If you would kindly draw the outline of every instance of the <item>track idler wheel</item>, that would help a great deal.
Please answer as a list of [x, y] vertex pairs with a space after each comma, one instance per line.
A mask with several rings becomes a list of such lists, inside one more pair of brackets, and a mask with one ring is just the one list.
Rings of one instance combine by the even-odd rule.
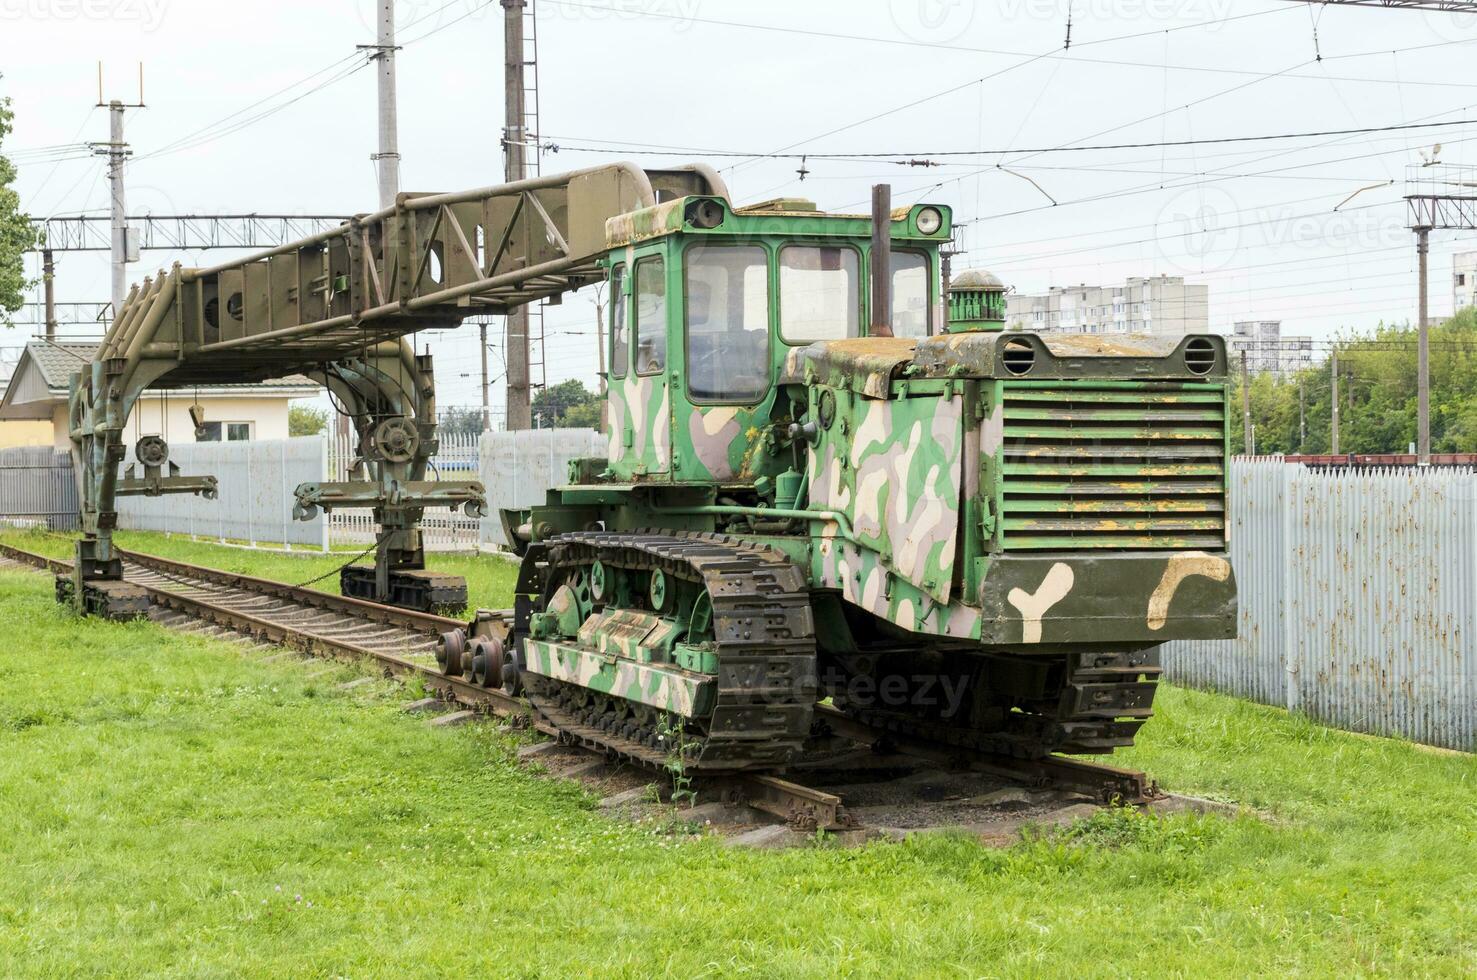
[[466, 635], [463, 630], [457, 629], [440, 634], [441, 645], [436, 652], [436, 658], [444, 676], [454, 676], [463, 673], [463, 660], [466, 650]]
[[508, 664], [503, 643], [495, 637], [480, 637], [472, 640], [470, 648], [470, 679], [472, 683], [485, 688], [506, 688], [506, 670]]

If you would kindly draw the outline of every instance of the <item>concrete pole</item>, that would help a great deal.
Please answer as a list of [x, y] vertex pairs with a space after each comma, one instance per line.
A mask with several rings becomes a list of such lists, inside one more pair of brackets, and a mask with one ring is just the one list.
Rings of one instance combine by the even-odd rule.
[[871, 279], [871, 321], [869, 334], [875, 337], [882, 336], [893, 337], [891, 318], [892, 293], [891, 286], [890, 234], [891, 210], [891, 189], [889, 184], [879, 184], [872, 187], [871, 241], [870, 275]]
[[1253, 452], [1253, 440], [1249, 393], [1249, 376], [1247, 360], [1247, 351], [1243, 349], [1241, 353], [1241, 395], [1243, 418], [1243, 452], [1250, 456]]
[[45, 338], [50, 341], [55, 340], [57, 328], [54, 282], [55, 268], [53, 251], [49, 246], [42, 249], [42, 273], [44, 297], [44, 304]]
[[375, 55], [379, 62], [378, 81], [378, 151], [373, 158], [377, 163], [380, 208], [392, 206], [400, 188], [396, 94], [395, 43], [395, 0], [377, 0], [378, 14], [377, 51]]
[[1298, 384], [1299, 406], [1299, 436], [1298, 453], [1303, 454], [1305, 446], [1306, 434], [1305, 396], [1303, 383], [1300, 380]]
[[[508, 181], [521, 180], [525, 175], [525, 142], [524, 98], [525, 78], [523, 20], [525, 7], [524, 0], [500, 0], [504, 13], [505, 41], [505, 124], [503, 135], [505, 158], [505, 176]], [[528, 429], [532, 426], [529, 339], [529, 319], [526, 307], [520, 306], [507, 315], [505, 357], [507, 381], [505, 428], [510, 431]]]
[[124, 169], [126, 150], [124, 139], [124, 105], [115, 100], [109, 103], [110, 123], [110, 136], [108, 154], [111, 195], [111, 297], [114, 321], [119, 316], [127, 295], [127, 232]]
[[482, 415], [482, 432], [490, 432], [489, 381], [487, 323], [483, 322], [479, 324], [481, 364], [481, 393]]
[[1429, 361], [1428, 320], [1428, 238], [1430, 229], [1426, 227], [1416, 228], [1419, 273], [1418, 340], [1418, 449], [1420, 465], [1429, 465], [1430, 448]]
[[1331, 397], [1332, 409], [1330, 450], [1332, 455], [1339, 455], [1339, 437], [1340, 417], [1337, 350], [1335, 347], [1331, 356]]

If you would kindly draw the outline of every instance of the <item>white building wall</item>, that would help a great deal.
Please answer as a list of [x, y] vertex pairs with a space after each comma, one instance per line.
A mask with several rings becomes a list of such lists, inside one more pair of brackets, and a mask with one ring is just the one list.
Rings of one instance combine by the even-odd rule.
[[1477, 251], [1458, 253], [1453, 256], [1453, 271], [1452, 275], [1453, 291], [1453, 312], [1458, 311], [1466, 307], [1477, 305]]
[[[252, 424], [252, 439], [257, 440], [287, 439], [289, 435], [288, 420], [290, 403], [296, 399], [312, 397], [312, 392], [289, 397], [279, 391], [259, 394], [199, 395], [199, 401], [208, 422], [247, 422]], [[130, 414], [125, 441], [130, 445], [143, 435], [162, 435], [172, 446], [195, 442], [194, 427], [188, 411], [195, 402], [195, 394], [185, 391], [171, 391], [166, 399], [160, 392], [151, 392], [141, 397]], [[52, 431], [55, 448], [70, 449], [68, 408], [64, 403], [53, 409]]]

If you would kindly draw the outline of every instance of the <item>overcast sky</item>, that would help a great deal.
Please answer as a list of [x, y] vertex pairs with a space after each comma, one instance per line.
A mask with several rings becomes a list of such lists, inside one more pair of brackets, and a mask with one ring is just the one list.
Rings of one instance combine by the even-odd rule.
[[[1439, 141], [1444, 164], [1475, 163], [1477, 18], [1265, 0], [1074, 0], [1056, 0], [809, 0], [538, 0], [541, 119], [545, 173], [626, 158], [651, 166], [704, 158], [722, 169], [739, 204], [780, 195], [813, 197], [824, 209], [864, 210], [870, 183], [892, 181], [896, 201], [930, 200], [954, 206], [963, 255], [954, 267], [990, 267], [1019, 291], [1167, 273], [1210, 284], [1210, 327], [1226, 331], [1238, 319], [1282, 319], [1285, 333], [1324, 337], [1415, 316], [1415, 251], [1401, 199], [1406, 168]], [[97, 61], [104, 63], [104, 97], [135, 101], [137, 63], [144, 63], [146, 108], [127, 113], [129, 212], [350, 214], [375, 207], [375, 77], [354, 46], [374, 42], [372, 0], [0, 0], [0, 93], [12, 98], [21, 201], [32, 214], [105, 213], [108, 191], [101, 160], [65, 146], [107, 138], [107, 111], [97, 108]], [[502, 13], [495, 0], [400, 0], [399, 100], [403, 190], [456, 190], [499, 182], [502, 115]], [[590, 290], [548, 311], [548, 380], [595, 377]], [[435, 341], [442, 405], [478, 404], [475, 328]], [[57, 275], [60, 300], [106, 300], [106, 255], [64, 256]], [[1432, 247], [1432, 314], [1451, 311], [1451, 253], [1473, 246], [1467, 233], [1436, 232]], [[1251, 142], [1071, 149], [1414, 125], [1439, 127]], [[212, 264], [227, 255], [146, 252], [131, 279], [173, 262]], [[782, 151], [818, 154], [801, 161], [724, 155]]]

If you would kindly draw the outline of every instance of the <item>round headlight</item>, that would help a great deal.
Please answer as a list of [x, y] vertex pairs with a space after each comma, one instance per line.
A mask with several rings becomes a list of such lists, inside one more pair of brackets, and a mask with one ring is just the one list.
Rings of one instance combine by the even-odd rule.
[[916, 220], [917, 230], [924, 235], [932, 235], [938, 233], [942, 226], [943, 220], [941, 212], [937, 208], [927, 207], [918, 212]]

